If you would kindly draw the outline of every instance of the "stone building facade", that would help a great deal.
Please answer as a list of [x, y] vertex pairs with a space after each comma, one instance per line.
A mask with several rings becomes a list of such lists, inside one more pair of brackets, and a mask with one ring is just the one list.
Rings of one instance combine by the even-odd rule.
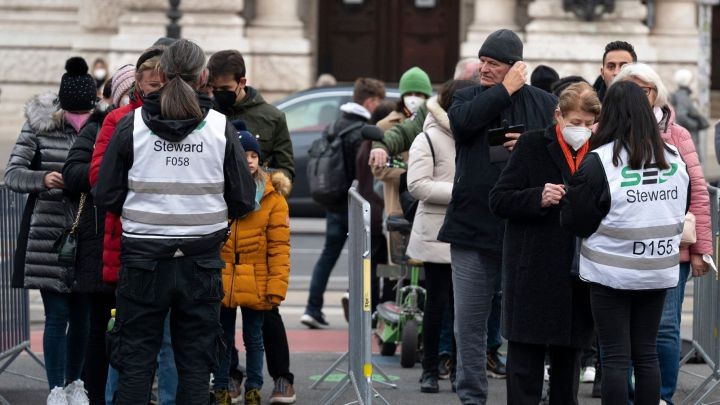
[[[654, 17], [651, 29], [646, 22], [648, 9], [643, 0], [615, 0], [614, 11], [590, 22], [583, 21], [563, 8], [563, 0], [456, 0], [459, 57], [476, 57], [479, 46], [488, 34], [498, 28], [513, 28], [525, 41], [525, 57], [531, 68], [541, 63], [553, 66], [561, 75], [580, 74], [592, 82], [598, 74], [604, 45], [613, 40], [621, 39], [633, 43], [641, 60], [653, 64], [669, 84], [674, 70], [683, 67], [696, 71], [699, 54], [697, 0], [651, 0]], [[166, 32], [168, 0], [0, 0], [0, 146], [0, 166], [4, 166], [11, 146], [23, 121], [22, 106], [27, 99], [41, 90], [57, 88], [66, 58], [75, 55], [84, 56], [90, 64], [96, 57], [102, 57], [109, 63], [111, 72], [123, 64], [134, 62], [140, 52]], [[261, 90], [269, 101], [312, 85], [318, 73], [319, 10], [327, 2], [370, 3], [374, 0], [181, 0], [182, 36], [196, 41], [209, 53], [233, 47], [246, 55], [248, 82]], [[389, 0], [407, 2], [419, 6], [443, 7], [444, 0]]]

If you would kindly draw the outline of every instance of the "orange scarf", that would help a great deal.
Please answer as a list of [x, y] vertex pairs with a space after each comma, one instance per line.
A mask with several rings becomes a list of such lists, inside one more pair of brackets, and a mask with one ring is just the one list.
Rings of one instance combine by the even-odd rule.
[[562, 132], [558, 123], [556, 126], [556, 136], [561, 149], [570, 169], [571, 174], [575, 173], [580, 165], [583, 159], [586, 155], [589, 149], [589, 140], [578, 150], [575, 158], [574, 159], [569, 146], [565, 141], [562, 135]]

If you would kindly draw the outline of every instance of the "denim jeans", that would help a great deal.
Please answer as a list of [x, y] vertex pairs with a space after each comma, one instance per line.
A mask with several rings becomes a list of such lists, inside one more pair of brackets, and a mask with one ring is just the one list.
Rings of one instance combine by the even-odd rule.
[[471, 249], [451, 244], [452, 280], [454, 291], [455, 317], [455, 333], [457, 348], [457, 394], [463, 404], [483, 405], [487, 402], [488, 384], [486, 372], [487, 358], [487, 326], [497, 279], [500, 278], [501, 260], [499, 256], [488, 255], [475, 249]]
[[[263, 369], [264, 351], [262, 330], [265, 311], [254, 310], [249, 308], [241, 307], [243, 340], [246, 352], [246, 373], [245, 390], [261, 389], [263, 384]], [[226, 346], [229, 348], [234, 346], [234, 335], [236, 324], [237, 308], [228, 308], [222, 307], [220, 311], [220, 320], [223, 330]], [[220, 366], [214, 377], [213, 386], [214, 390], [228, 390], [231, 353], [229, 349], [220, 362]]]
[[493, 294], [491, 311], [488, 320], [487, 345], [487, 352], [497, 352], [502, 345], [501, 326], [501, 313], [502, 291], [502, 277], [496, 277], [494, 294]]
[[675, 392], [680, 367], [679, 363], [681, 347], [680, 332], [680, 326], [685, 287], [690, 271], [690, 264], [686, 262], [680, 264], [680, 272], [678, 285], [674, 288], [668, 289], [666, 295], [656, 343], [662, 381], [661, 390], [661, 399], [665, 400], [669, 405], [673, 405], [672, 398]]
[[205, 404], [209, 396], [207, 387], [211, 372], [217, 371], [219, 361], [224, 351], [219, 315], [222, 292], [221, 270], [224, 266], [218, 247], [199, 255], [153, 260], [143, 257], [124, 258], [118, 285], [116, 324], [108, 336], [111, 342], [110, 360], [112, 365], [120, 371], [119, 387], [116, 403], [122, 405], [134, 405], [143, 403], [148, 400], [153, 372], [163, 339], [163, 325], [169, 310], [172, 343], [178, 375], [176, 402], [184, 404]]
[[327, 211], [326, 216], [326, 230], [324, 248], [314, 268], [311, 280], [308, 300], [305, 313], [315, 317], [319, 317], [324, 303], [323, 297], [331, 273], [341, 253], [347, 237], [348, 229], [348, 212], [341, 212]]
[[[163, 335], [161, 348], [157, 358], [158, 362], [157, 374], [158, 380], [158, 395], [159, 405], [174, 405], [177, 390], [178, 380], [177, 370], [175, 365], [170, 332], [170, 315], [168, 314], [165, 319]], [[106, 405], [113, 405], [113, 398], [117, 390], [119, 378], [119, 372], [110, 365], [105, 390], [105, 401]]]
[[49, 386], [51, 390], [55, 387], [63, 387], [68, 383], [80, 379], [89, 335], [90, 301], [89, 295], [76, 293], [59, 293], [41, 290], [41, 295], [44, 307], [45, 319], [43, 342], [45, 367]]

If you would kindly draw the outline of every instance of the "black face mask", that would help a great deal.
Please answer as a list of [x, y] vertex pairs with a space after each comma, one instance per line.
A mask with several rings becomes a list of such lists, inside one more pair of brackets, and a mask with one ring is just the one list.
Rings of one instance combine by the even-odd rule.
[[235, 103], [237, 96], [236, 92], [232, 90], [214, 90], [213, 95], [214, 99], [219, 108], [223, 110], [229, 110]]

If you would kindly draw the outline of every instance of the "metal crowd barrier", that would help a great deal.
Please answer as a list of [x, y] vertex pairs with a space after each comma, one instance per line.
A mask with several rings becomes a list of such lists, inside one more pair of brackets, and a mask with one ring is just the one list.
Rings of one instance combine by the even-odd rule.
[[[370, 205], [357, 191], [357, 181], [355, 181], [349, 191], [348, 202], [349, 229], [348, 240], [349, 274], [349, 351], [344, 354], [329, 367], [317, 382], [312, 384], [310, 388], [314, 389], [335, 371], [345, 373], [344, 377], [320, 400], [323, 405], [333, 404], [348, 388], [352, 387], [357, 400], [348, 404], [370, 405], [375, 396], [388, 405], [390, 403], [372, 387], [374, 370], [384, 379], [377, 382], [391, 387], [396, 388], [384, 372], [372, 362], [371, 295], [371, 265], [370, 248], [371, 244], [370, 223]], [[347, 370], [338, 366], [347, 359]]]
[[[693, 279], [694, 288], [693, 303], [693, 333], [692, 348], [681, 361], [682, 365], [695, 355], [699, 355], [711, 369], [711, 374], [707, 377], [689, 373], [705, 380], [686, 397], [682, 404], [702, 404], [720, 385], [720, 338], [719, 334], [720, 322], [720, 278], [717, 272], [711, 271], [711, 274]], [[710, 195], [712, 232], [714, 241], [713, 257], [716, 267], [718, 267], [718, 254], [720, 250], [720, 220], [718, 187], [707, 187]], [[693, 401], [697, 396], [697, 401]]]
[[[0, 374], [5, 373], [18, 375], [33, 379], [38, 379], [31, 376], [19, 374], [7, 369], [10, 365], [21, 353], [26, 352], [43, 367], [43, 363], [30, 349], [29, 302], [28, 290], [11, 288], [11, 283], [17, 238], [19, 234], [22, 215], [26, 200], [25, 196], [11, 191], [0, 183]], [[0, 405], [9, 403], [0, 395]]]

